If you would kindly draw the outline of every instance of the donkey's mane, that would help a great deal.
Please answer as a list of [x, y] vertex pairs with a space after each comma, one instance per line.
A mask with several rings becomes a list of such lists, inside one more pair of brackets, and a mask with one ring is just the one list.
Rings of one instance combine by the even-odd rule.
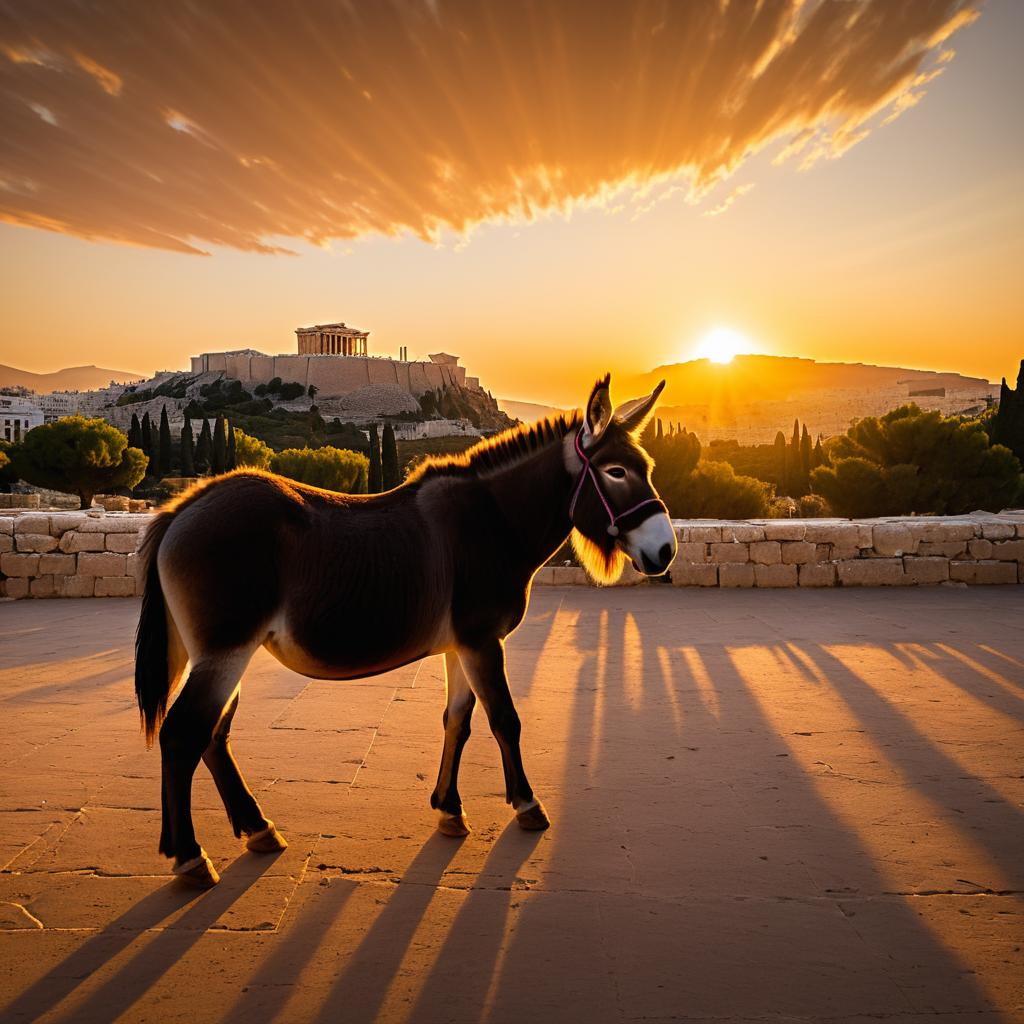
[[492, 437], [484, 439], [463, 452], [445, 456], [429, 456], [408, 475], [407, 482], [416, 482], [440, 476], [481, 476], [501, 470], [561, 440], [569, 433], [581, 426], [582, 416], [578, 410], [571, 414], [547, 418], [531, 423], [521, 423]]

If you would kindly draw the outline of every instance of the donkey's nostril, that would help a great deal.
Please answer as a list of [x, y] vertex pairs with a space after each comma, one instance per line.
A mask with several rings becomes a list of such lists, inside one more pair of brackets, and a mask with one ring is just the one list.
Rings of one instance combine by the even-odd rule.
[[671, 559], [672, 553], [672, 545], [669, 543], [665, 543], [661, 548], [659, 554], [659, 559], [663, 565], [667, 565]]

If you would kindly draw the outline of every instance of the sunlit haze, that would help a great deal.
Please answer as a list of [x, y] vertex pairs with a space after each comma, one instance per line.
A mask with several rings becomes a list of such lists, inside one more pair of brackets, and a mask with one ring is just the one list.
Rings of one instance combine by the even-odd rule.
[[294, 351], [296, 326], [342, 320], [369, 332], [374, 354], [452, 352], [498, 396], [572, 405], [599, 372], [630, 374], [701, 355], [721, 362], [746, 351], [958, 371], [991, 379], [1015, 374], [1024, 320], [1024, 148], [1016, 102], [1024, 92], [1024, 5], [1002, 0], [981, 7], [962, 1], [639, 6], [563, 2], [530, 6], [439, 2], [419, 6], [307, 4], [302, 18], [271, 4], [256, 19], [244, 4], [188, 7], [52, 4], [11, 6], [0, 14], [0, 107], [5, 143], [0, 154], [0, 362], [40, 372], [85, 363], [140, 372], [187, 367], [189, 356], [207, 350]]
[[694, 359], [708, 359], [712, 362], [722, 364], [730, 364], [736, 355], [759, 353], [762, 349], [741, 332], [728, 327], [716, 327], [700, 337], [692, 352], [686, 357]]

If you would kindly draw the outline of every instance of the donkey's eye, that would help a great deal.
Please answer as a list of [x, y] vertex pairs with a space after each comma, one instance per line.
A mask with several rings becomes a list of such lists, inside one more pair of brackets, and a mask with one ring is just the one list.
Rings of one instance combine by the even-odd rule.
[[615, 479], [624, 479], [626, 476], [626, 472], [624, 468], [620, 467], [612, 467], [605, 470], [606, 473], [611, 477]]

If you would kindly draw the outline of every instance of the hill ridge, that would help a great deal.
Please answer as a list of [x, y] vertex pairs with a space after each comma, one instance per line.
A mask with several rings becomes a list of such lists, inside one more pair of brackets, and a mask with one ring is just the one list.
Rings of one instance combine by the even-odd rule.
[[40, 393], [62, 390], [96, 390], [107, 386], [112, 380], [121, 383], [138, 380], [145, 376], [136, 372], [104, 368], [91, 364], [62, 368], [55, 371], [40, 373], [25, 370], [5, 364], [0, 364], [0, 387], [23, 386]]

